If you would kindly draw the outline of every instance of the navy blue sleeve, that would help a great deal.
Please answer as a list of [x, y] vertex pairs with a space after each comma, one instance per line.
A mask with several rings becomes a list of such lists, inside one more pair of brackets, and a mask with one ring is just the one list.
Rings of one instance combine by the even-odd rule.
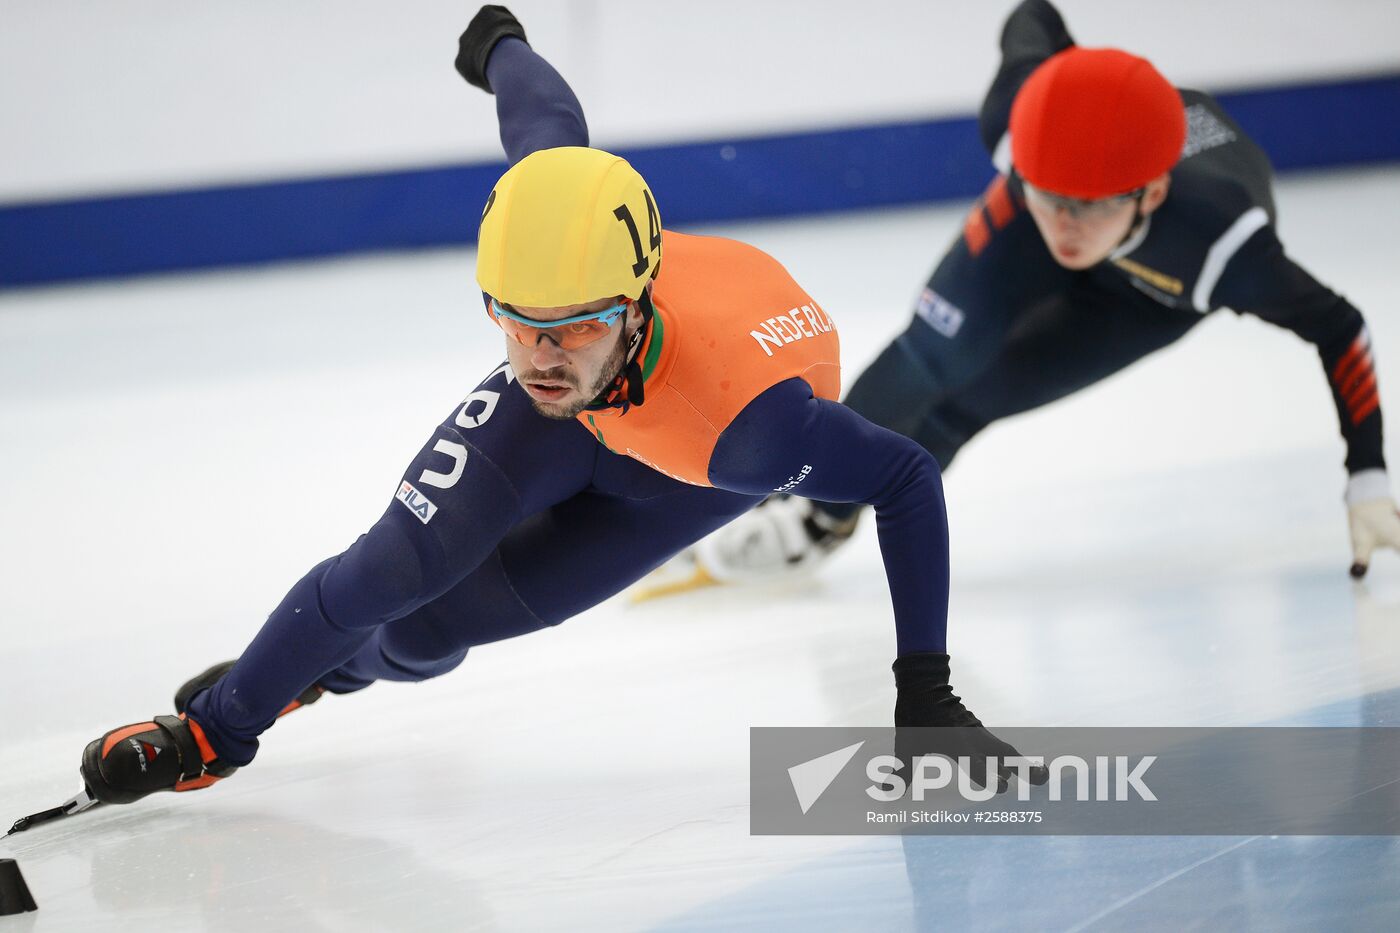
[[840, 403], [815, 398], [805, 380], [791, 379], [772, 387], [753, 400], [723, 432], [712, 455], [709, 478], [719, 488], [753, 495], [783, 490], [799, 496], [830, 502], [857, 502], [874, 506], [881, 550], [893, 603], [899, 654], [945, 651], [949, 580], [948, 529], [940, 471], [932, 456], [913, 440], [873, 424]]
[[495, 45], [486, 66], [486, 74], [497, 100], [497, 111], [502, 143], [508, 159], [512, 165], [536, 150], [565, 146], [587, 146], [589, 142], [588, 130], [580, 103], [568, 85], [553, 67], [520, 39], [508, 36]]

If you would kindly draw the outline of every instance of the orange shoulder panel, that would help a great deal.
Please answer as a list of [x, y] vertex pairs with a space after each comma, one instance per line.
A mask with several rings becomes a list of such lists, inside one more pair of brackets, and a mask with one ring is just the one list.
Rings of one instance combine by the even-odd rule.
[[583, 413], [580, 418], [611, 451], [631, 456], [674, 479], [709, 487], [708, 464], [718, 437], [750, 401], [770, 387], [793, 377], [805, 379], [817, 397], [836, 400], [840, 389], [838, 336], [832, 321], [776, 260], [756, 248], [729, 239], [664, 233], [663, 264], [652, 294], [657, 313], [644, 354], [646, 402], [623, 413], [618, 409]]

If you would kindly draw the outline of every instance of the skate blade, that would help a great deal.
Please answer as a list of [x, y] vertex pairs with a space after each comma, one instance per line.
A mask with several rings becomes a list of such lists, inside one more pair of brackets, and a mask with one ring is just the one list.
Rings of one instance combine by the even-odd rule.
[[85, 785], [84, 790], [59, 806], [23, 817], [17, 821], [5, 835], [6, 836], [25, 831], [35, 825], [55, 819], [73, 815], [101, 805]]
[[699, 563], [687, 562], [685, 567], [673, 567], [669, 564], [662, 566], [634, 585], [629, 594], [630, 601], [634, 605], [682, 594], [717, 585], [723, 582], [713, 576]]

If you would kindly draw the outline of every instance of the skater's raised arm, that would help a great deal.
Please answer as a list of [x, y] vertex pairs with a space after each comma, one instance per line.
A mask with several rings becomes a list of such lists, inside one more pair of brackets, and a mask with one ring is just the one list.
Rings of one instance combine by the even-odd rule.
[[1052, 55], [1075, 44], [1058, 10], [1047, 0], [1025, 0], [1008, 17], [1001, 35], [1000, 45], [1003, 58], [997, 74], [980, 110], [979, 127], [984, 144], [990, 153], [994, 153], [1007, 130], [1012, 104], [1018, 90], [1036, 67]]
[[495, 95], [502, 144], [511, 165], [535, 151], [564, 146], [588, 146], [588, 129], [579, 101], [559, 73], [529, 46], [522, 26], [504, 6], [484, 5], [461, 36], [455, 67], [467, 82]]

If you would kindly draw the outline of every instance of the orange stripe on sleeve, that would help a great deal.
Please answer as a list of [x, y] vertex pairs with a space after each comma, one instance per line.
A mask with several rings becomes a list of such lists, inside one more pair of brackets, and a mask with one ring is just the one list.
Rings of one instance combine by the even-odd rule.
[[979, 203], [972, 208], [968, 215], [963, 228], [963, 235], [967, 242], [970, 253], [975, 256], [985, 249], [991, 239], [991, 233]]
[[1350, 416], [1353, 426], [1359, 425], [1367, 416], [1378, 409], [1379, 403], [1378, 391], [1374, 389], [1356, 407], [1352, 408]]
[[1374, 380], [1374, 370], [1370, 354], [1368, 352], [1361, 357], [1359, 361], [1348, 370], [1337, 384], [1337, 390], [1346, 396], [1353, 393], [1358, 385], [1363, 384], [1368, 378]]
[[994, 227], [1000, 229], [1006, 226], [1013, 218], [1015, 214], [1015, 207], [1012, 201], [1007, 185], [1006, 176], [1000, 174], [988, 188], [985, 195], [987, 212]]
[[1343, 381], [1344, 377], [1350, 374], [1350, 369], [1367, 355], [1368, 341], [1364, 330], [1353, 342], [1333, 370], [1332, 377], [1334, 384], [1340, 385]]
[[1374, 371], [1367, 372], [1366, 378], [1345, 392], [1344, 397], [1349, 410], [1355, 410], [1360, 401], [1376, 391], [1377, 383]]

